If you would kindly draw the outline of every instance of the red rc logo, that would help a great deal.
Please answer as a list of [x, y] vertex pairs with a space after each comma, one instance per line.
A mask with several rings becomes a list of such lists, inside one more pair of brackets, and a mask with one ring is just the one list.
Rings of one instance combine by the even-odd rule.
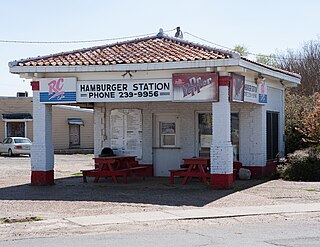
[[49, 95], [54, 94], [48, 99], [50, 100], [56, 98], [59, 100], [63, 98], [64, 98], [64, 94], [65, 92], [63, 90], [64, 83], [64, 79], [62, 78], [57, 79], [59, 80], [52, 80], [52, 81], [48, 83], [49, 89]]

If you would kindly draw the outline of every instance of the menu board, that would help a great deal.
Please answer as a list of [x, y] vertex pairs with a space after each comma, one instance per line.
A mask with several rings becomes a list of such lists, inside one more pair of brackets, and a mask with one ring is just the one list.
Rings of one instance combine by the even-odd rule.
[[111, 147], [116, 155], [126, 155], [135, 156], [138, 158], [142, 158], [142, 115], [141, 110], [137, 109], [116, 109], [111, 111], [110, 121], [111, 129]]

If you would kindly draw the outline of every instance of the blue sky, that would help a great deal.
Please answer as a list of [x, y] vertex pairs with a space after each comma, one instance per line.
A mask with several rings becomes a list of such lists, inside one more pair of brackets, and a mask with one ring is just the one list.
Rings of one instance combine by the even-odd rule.
[[[274, 0], [262, 1], [246, 0], [240, 1], [222, 0], [199, 0], [195, 1], [185, 0], [163, 0], [159, 1], [143, 0], [119, 0], [115, 1], [85, 0], [70, 1], [64, 0], [46, 1], [40, 0], [10, 0], [0, 2], [0, 40], [58, 41], [83, 40], [88, 40], [131, 36], [158, 32], [159, 28], [170, 30], [178, 26], [181, 27], [182, 32], [188, 32], [207, 40], [231, 48], [238, 44], [247, 46], [250, 52], [268, 54], [289, 49], [297, 49], [306, 41], [320, 38], [320, 17], [319, 13], [320, 1], [316, 0], [299, 1], [295, 0]], [[7, 65], [9, 61], [99, 45], [112, 42], [105, 42], [74, 44], [13, 44], [0, 42], [0, 96], [15, 96], [17, 91], [31, 91], [28, 81], [24, 81], [16, 75], [10, 74]], [[184, 39], [204, 44], [204, 42], [185, 34]], [[174, 32], [167, 33], [173, 36]]]

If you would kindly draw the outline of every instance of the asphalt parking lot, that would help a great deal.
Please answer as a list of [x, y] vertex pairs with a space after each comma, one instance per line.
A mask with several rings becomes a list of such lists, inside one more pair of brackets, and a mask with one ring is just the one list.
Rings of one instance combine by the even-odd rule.
[[139, 179], [131, 177], [126, 185], [121, 182], [114, 184], [111, 179], [107, 180], [102, 179], [99, 183], [94, 184], [91, 177], [86, 185], [78, 172], [82, 169], [87, 169], [93, 166], [92, 155], [55, 155], [55, 186], [30, 186], [30, 157], [12, 157], [0, 156], [0, 217], [14, 217], [37, 216], [47, 218], [54, 218], [87, 215], [120, 213], [125, 212], [133, 212], [182, 208], [217, 207], [236, 206], [270, 205], [284, 203], [307, 203], [320, 202], [320, 183], [289, 182], [280, 180], [264, 181], [266, 180], [236, 181], [232, 190], [212, 190], [196, 180], [184, 185], [178, 182], [170, 186], [168, 177]]
[[[90, 177], [88, 183], [83, 183], [79, 170], [93, 167], [92, 155], [55, 155], [55, 185], [49, 186], [30, 186], [30, 157], [12, 157], [0, 156], [0, 219], [25, 219], [29, 217], [33, 217], [42, 219], [41, 223], [33, 222], [10, 224], [0, 224], [1, 239], [12, 239], [34, 235], [46, 236], [54, 234], [60, 235], [72, 231], [78, 232], [99, 231], [95, 228], [83, 229], [66, 223], [64, 219], [72, 217], [94, 216], [129, 213], [136, 213], [188, 209], [203, 209], [212, 207], [238, 207], [288, 204], [293, 203], [320, 203], [320, 183], [292, 182], [280, 180], [262, 180], [236, 181], [232, 190], [212, 190], [199, 181], [192, 181], [186, 185], [179, 184], [179, 178], [174, 185], [169, 185], [169, 177], [149, 177], [144, 180], [140, 178], [129, 178], [127, 185], [121, 182], [114, 184], [111, 179], [102, 180], [95, 184]], [[115, 226], [111, 226], [111, 230], [116, 230]], [[146, 224], [140, 224], [141, 229]], [[136, 223], [133, 227], [137, 229]]]

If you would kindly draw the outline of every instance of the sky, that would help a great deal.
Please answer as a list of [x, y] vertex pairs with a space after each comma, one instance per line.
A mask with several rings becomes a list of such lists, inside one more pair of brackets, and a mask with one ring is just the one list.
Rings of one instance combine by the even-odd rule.
[[[200, 37], [213, 43], [232, 48], [236, 45], [245, 45], [251, 53], [266, 54], [285, 51], [289, 49], [297, 50], [308, 40], [318, 40], [320, 36], [320, 17], [319, 13], [320, 1], [316, 0], [270, 0], [266, 1], [248, 0], [237, 1], [227, 0], [161, 0], [157, 1], [147, 0], [58, 0], [53, 1], [33, 0], [7, 0], [0, 1], [0, 96], [15, 96], [17, 92], [28, 91], [30, 96], [32, 93], [29, 81], [9, 72], [8, 62], [33, 57], [117, 42], [118, 40], [91, 43], [69, 44], [22, 44], [1, 42], [5, 40], [32, 41], [74, 41], [118, 38], [148, 34], [156, 34], [161, 27], [165, 30], [171, 30], [180, 26], [186, 40], [206, 45], [215, 46], [190, 36], [190, 34]], [[165, 33], [174, 37], [174, 31]]]

